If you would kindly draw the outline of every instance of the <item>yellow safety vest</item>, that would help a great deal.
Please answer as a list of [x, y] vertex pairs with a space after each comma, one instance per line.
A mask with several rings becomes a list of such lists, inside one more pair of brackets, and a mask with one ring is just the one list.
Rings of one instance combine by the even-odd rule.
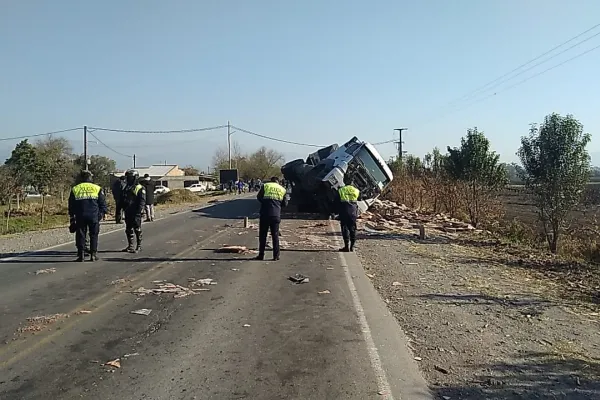
[[141, 184], [137, 184], [135, 188], [133, 189], [133, 193], [136, 197], [138, 193], [142, 188], [143, 190], [143, 186]]
[[283, 201], [285, 197], [286, 193], [286, 189], [277, 183], [273, 182], [269, 182], [264, 184], [263, 189], [264, 187], [264, 194], [263, 199], [270, 199], [274, 200]]
[[354, 202], [358, 201], [358, 199], [360, 192], [358, 189], [351, 185], [347, 185], [339, 189], [339, 195], [342, 202]]
[[95, 184], [87, 182], [83, 182], [73, 187], [72, 192], [74, 196], [75, 200], [97, 200], [101, 191], [101, 187]]

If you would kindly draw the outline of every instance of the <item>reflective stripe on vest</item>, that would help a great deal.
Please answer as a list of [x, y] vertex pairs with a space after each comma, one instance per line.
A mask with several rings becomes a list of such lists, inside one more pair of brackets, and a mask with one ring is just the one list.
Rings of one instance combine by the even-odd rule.
[[142, 188], [143, 190], [143, 186], [140, 184], [138, 184], [138, 186], [137, 184], [133, 190], [133, 193], [136, 197], [138, 193]]
[[339, 189], [339, 195], [342, 202], [356, 202], [358, 199], [360, 192], [358, 189], [351, 185], [347, 185]]
[[76, 185], [72, 190], [75, 200], [98, 199], [100, 191], [101, 191], [101, 187], [95, 184], [86, 182]]
[[269, 182], [264, 184], [263, 189], [264, 187], [264, 194], [263, 199], [270, 199], [274, 200], [283, 201], [285, 197], [286, 193], [286, 189], [280, 185], [274, 182]]

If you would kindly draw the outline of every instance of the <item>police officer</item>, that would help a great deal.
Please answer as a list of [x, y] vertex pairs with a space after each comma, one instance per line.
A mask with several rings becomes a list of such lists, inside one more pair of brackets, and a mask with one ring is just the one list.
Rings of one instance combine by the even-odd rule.
[[342, 235], [344, 242], [344, 247], [338, 250], [342, 252], [353, 252], [356, 240], [356, 231], [357, 225], [356, 221], [358, 216], [358, 207], [357, 202], [360, 198], [360, 192], [357, 188], [353, 186], [349, 180], [345, 179], [345, 185], [338, 190], [337, 198], [339, 218], [341, 226]]
[[70, 194], [68, 204], [69, 213], [71, 221], [75, 223], [76, 231], [76, 244], [78, 256], [76, 262], [83, 262], [87, 234], [89, 231], [90, 243], [90, 261], [97, 261], [98, 238], [100, 222], [104, 217], [107, 211], [105, 196], [101, 187], [91, 182], [92, 180], [92, 174], [88, 171], [82, 171], [80, 175], [80, 183], [73, 187]]
[[[123, 251], [133, 253], [141, 252], [142, 238], [142, 214], [145, 207], [146, 197], [146, 193], [145, 189], [138, 181], [139, 175], [137, 171], [130, 169], [125, 173], [126, 181], [126, 185], [123, 191], [123, 195], [122, 200], [125, 213], [125, 229], [128, 245]], [[135, 236], [136, 242], [136, 247], [133, 246]]]
[[121, 176], [121, 177], [113, 182], [111, 189], [112, 193], [115, 203], [116, 210], [115, 211], [115, 220], [116, 224], [122, 224], [123, 210], [122, 200], [123, 194], [123, 190], [125, 186], [125, 176]]
[[267, 235], [270, 229], [273, 245], [273, 260], [276, 261], [280, 259], [279, 232], [279, 227], [281, 220], [281, 207], [287, 206], [288, 200], [286, 189], [279, 184], [277, 177], [272, 177], [270, 182], [264, 184], [257, 195], [257, 199], [261, 202], [259, 225], [259, 253], [256, 260], [264, 260], [267, 239]]

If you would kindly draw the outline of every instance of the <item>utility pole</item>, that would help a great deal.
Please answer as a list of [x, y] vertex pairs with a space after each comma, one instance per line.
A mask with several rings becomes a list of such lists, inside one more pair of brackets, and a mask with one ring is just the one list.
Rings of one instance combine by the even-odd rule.
[[407, 130], [407, 128], [396, 128], [395, 131], [398, 131], [399, 135], [399, 141], [397, 142], [398, 146], [398, 159], [401, 163], [403, 156], [403, 147], [402, 132], [403, 131]]
[[83, 131], [84, 151], [84, 162], [85, 166], [84, 167], [85, 171], [88, 171], [88, 157], [87, 152], [88, 154], [87, 148], [88, 144], [87, 137], [87, 126], [84, 126]]
[[231, 146], [231, 130], [230, 121], [228, 121], [227, 124], [227, 129], [228, 149], [228, 153], [229, 169], [232, 169], [232, 165]]
[[136, 166], [136, 154], [133, 154], [133, 167], [135, 170]]

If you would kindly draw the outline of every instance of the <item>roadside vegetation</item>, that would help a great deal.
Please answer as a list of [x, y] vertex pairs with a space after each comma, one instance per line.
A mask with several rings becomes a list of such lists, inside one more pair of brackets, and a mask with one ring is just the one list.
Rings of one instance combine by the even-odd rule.
[[522, 163], [508, 165], [501, 163], [484, 133], [476, 128], [469, 129], [458, 147], [447, 147], [445, 154], [437, 148], [422, 158], [410, 155], [401, 162], [391, 163], [396, 178], [384, 197], [425, 213], [444, 213], [463, 220], [505, 241], [581, 261], [600, 261], [600, 227], [598, 207], [600, 203], [600, 186], [592, 182], [593, 173], [587, 148], [591, 135], [584, 133], [582, 124], [571, 116], [550, 114], [539, 125], [533, 124], [527, 136], [523, 136], [517, 154]]

